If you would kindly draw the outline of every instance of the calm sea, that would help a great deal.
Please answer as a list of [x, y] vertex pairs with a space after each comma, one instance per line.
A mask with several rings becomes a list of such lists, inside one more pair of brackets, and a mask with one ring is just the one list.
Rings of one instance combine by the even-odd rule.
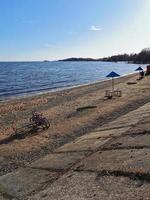
[[69, 87], [88, 83], [92, 83], [98, 81], [106, 79], [106, 75], [113, 70], [121, 75], [128, 74], [134, 72], [138, 65], [132, 64], [120, 63], [98, 62], [0, 62], [0, 100], [7, 99], [12, 97], [28, 95], [37, 93], [62, 89]]

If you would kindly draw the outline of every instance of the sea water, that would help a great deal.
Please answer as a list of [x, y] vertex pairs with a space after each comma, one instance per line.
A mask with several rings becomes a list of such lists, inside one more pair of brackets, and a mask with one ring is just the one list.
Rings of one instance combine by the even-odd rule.
[[114, 71], [122, 76], [123, 75], [135, 72], [135, 69], [140, 66], [136, 64], [130, 64], [122, 62], [115, 62], [117, 63], [109, 62], [62, 62], [57, 61], [53, 62], [0, 62], [0, 100], [8, 99], [13, 97], [29, 95], [58, 90], [66, 88], [83, 84], [91, 83], [107, 79], [106, 76], [109, 72]]

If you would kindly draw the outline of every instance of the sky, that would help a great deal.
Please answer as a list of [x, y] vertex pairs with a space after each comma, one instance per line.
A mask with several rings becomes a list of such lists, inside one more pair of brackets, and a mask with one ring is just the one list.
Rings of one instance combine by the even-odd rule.
[[72, 57], [84, 57], [99, 58], [124, 53], [138, 53], [144, 48], [150, 47], [150, 0], [0, 0], [0, 61], [21, 61], [44, 60], [54, 60]]

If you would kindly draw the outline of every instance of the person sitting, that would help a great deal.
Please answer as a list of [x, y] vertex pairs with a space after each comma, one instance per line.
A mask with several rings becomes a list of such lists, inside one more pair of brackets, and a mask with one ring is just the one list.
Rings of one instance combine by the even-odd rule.
[[139, 80], [143, 79], [144, 77], [144, 71], [141, 71], [140, 74]]

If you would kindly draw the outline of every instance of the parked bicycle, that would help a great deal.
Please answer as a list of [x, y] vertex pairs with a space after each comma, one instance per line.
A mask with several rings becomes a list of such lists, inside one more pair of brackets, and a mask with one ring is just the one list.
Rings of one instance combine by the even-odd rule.
[[29, 119], [29, 123], [27, 123], [20, 127], [17, 127], [16, 123], [14, 121], [12, 124], [12, 128], [14, 132], [13, 135], [15, 134], [20, 135], [23, 133], [28, 133], [28, 132], [40, 129], [43, 129], [44, 130], [49, 128], [50, 126], [50, 124], [47, 118], [43, 116], [43, 114], [42, 113], [33, 111], [32, 114], [31, 118]]
[[43, 116], [42, 113], [36, 112], [32, 112], [32, 117], [30, 118], [30, 122], [34, 123], [32, 124], [34, 128], [35, 127], [37, 128], [40, 127], [44, 129], [48, 129], [50, 126], [50, 124], [46, 117]]

